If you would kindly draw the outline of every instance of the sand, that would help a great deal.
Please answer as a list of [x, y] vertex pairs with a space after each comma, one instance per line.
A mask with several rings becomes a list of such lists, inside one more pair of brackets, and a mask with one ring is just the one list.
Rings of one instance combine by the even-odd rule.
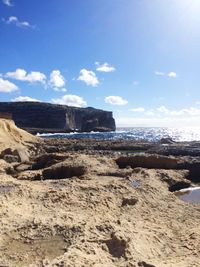
[[8, 148], [13, 148], [11, 149], [27, 147], [29, 144], [36, 143], [37, 141], [37, 137], [34, 136], [23, 130], [18, 128], [15, 124], [14, 121], [6, 119], [1, 119], [0, 117], [0, 152], [5, 149]]
[[[118, 156], [117, 152], [109, 154], [91, 151], [71, 151], [59, 153], [43, 154], [42, 158], [35, 158], [34, 170], [29, 169], [21, 163], [11, 164], [0, 159], [0, 265], [12, 267], [36, 266], [40, 267], [45, 266], [54, 267], [58, 266], [75, 267], [130, 267], [134, 266], [153, 267], [199, 267], [200, 239], [200, 206], [186, 203], [180, 200], [174, 193], [169, 191], [169, 186], [174, 183], [186, 180], [187, 170], [174, 170], [135, 168], [127, 167], [121, 170], [116, 163]], [[56, 179], [41, 180], [44, 174], [44, 170], [54, 174]], [[24, 134], [25, 139], [20, 139], [23, 146], [29, 140], [33, 141], [29, 135]], [[10, 134], [8, 140], [10, 146], [15, 143]], [[58, 179], [65, 173], [69, 178]], [[79, 167], [83, 168], [83, 173], [78, 173]], [[4, 126], [3, 133], [8, 130]], [[10, 168], [17, 170], [12, 172]]]

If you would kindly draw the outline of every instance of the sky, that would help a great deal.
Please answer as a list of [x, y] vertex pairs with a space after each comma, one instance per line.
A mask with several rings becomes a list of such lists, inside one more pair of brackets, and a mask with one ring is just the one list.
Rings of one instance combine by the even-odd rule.
[[200, 0], [74, 0], [0, 0], [0, 101], [38, 101], [82, 107], [93, 107], [112, 111], [118, 127], [123, 126], [147, 126], [192, 127], [199, 126], [200, 116]]

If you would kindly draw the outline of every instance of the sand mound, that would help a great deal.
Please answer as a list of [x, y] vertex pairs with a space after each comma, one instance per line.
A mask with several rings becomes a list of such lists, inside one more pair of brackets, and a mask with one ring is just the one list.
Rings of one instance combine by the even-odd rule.
[[7, 148], [14, 148], [23, 147], [27, 145], [29, 143], [34, 143], [38, 141], [38, 138], [19, 128], [15, 125], [14, 121], [6, 119], [0, 119], [0, 151], [1, 151]]

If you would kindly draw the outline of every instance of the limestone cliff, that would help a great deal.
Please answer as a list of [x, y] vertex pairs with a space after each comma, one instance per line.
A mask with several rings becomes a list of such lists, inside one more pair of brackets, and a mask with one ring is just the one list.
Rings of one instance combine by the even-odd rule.
[[18, 127], [22, 128], [32, 133], [43, 132], [70, 132], [75, 130], [80, 132], [101, 131], [113, 131], [116, 129], [115, 125], [115, 121], [113, 117], [112, 112], [91, 108], [92, 107], [84, 108], [71, 107], [64, 105], [58, 105], [46, 103], [36, 102], [0, 102], [0, 112], [4, 112], [12, 114], [13, 119]]

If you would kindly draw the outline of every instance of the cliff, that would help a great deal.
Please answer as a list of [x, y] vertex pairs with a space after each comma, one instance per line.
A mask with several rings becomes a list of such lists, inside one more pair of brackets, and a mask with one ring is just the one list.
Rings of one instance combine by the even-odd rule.
[[11, 113], [16, 125], [21, 128], [26, 130], [32, 133], [43, 132], [70, 132], [75, 130], [80, 132], [101, 131], [113, 131], [116, 129], [115, 125], [115, 121], [113, 117], [112, 112], [91, 108], [92, 107], [84, 108], [71, 107], [64, 105], [58, 105], [46, 103], [36, 102], [0, 102], [0, 112]]

